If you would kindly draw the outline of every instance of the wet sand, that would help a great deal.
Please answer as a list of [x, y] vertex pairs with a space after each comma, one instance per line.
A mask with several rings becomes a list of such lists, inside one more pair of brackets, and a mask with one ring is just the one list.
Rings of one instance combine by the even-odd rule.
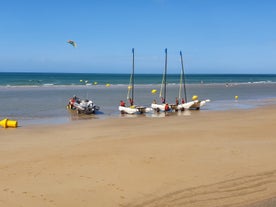
[[192, 111], [190, 116], [168, 116], [161, 118], [138, 117], [132, 118], [113, 118], [102, 120], [85, 120], [62, 125], [52, 125], [25, 126], [14, 129], [0, 129], [0, 206], [46, 207], [55, 206], [64, 207], [87, 206], [126, 206], [135, 207], [167, 206], [210, 207], [269, 207], [275, 205], [276, 189], [276, 134], [275, 130], [276, 116], [276, 106], [247, 110], [225, 111]]

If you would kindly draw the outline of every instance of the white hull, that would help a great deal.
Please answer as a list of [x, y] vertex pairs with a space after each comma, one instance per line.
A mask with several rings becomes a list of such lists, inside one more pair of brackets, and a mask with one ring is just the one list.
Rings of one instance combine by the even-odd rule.
[[152, 109], [159, 112], [159, 111], [163, 112], [166, 111], [170, 111], [170, 110], [174, 111], [183, 110], [181, 111], [188, 109], [194, 104], [196, 103], [194, 101], [190, 101], [192, 102], [188, 102], [183, 104], [176, 105], [172, 104], [169, 104], [169, 110], [165, 110], [165, 108], [166, 104], [153, 104], [151, 105]]
[[148, 107], [137, 107], [139, 113], [148, 113], [152, 111], [152, 108]]
[[204, 100], [201, 100], [203, 101], [197, 100], [193, 102], [195, 102], [190, 108], [190, 109], [194, 109], [198, 110], [202, 107], [208, 102], [210, 102], [210, 100], [208, 99]]
[[141, 106], [127, 107], [119, 106], [119, 111], [123, 114], [138, 114], [147, 113], [151, 111], [153, 109], [146, 107]]
[[135, 108], [129, 107], [119, 106], [119, 111], [122, 113], [130, 114], [134, 114], [138, 112], [139, 111]]
[[195, 101], [191, 101], [183, 104], [179, 104], [177, 107], [178, 110], [181, 110], [190, 109], [191, 106], [195, 104]]
[[[167, 110], [165, 110], [166, 104], [151, 104], [151, 108], [155, 111], [159, 112], [162, 111], [162, 112], [169, 111]], [[171, 106], [169, 106], [169, 110], [170, 110], [171, 110]]]

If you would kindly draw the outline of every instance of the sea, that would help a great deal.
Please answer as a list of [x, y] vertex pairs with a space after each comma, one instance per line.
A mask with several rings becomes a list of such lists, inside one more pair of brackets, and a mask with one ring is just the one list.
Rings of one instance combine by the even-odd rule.
[[[18, 73], [0, 72], [0, 120], [6, 118], [18, 121], [19, 126], [24, 126], [38, 124], [59, 124], [89, 119], [124, 118], [135, 117], [133, 116], [124, 116], [119, 113], [118, 108], [121, 99], [127, 102], [128, 87], [130, 79], [130, 74], [72, 73]], [[186, 94], [188, 101], [196, 95], [200, 100], [211, 99], [199, 112], [183, 113], [188, 116], [194, 113], [202, 113], [210, 111], [231, 110], [245, 110], [268, 105], [276, 104], [276, 74], [187, 74], [184, 79], [186, 88]], [[135, 85], [134, 90], [134, 101], [136, 105], [150, 106], [153, 100], [160, 100], [159, 94], [162, 78], [162, 74], [136, 74], [134, 78]], [[70, 98], [75, 95], [83, 99], [90, 99], [101, 108], [96, 114], [81, 116], [68, 112], [66, 106]], [[180, 74], [168, 74], [166, 79], [167, 85], [167, 102], [174, 103], [175, 98], [179, 96]], [[145, 115], [150, 118], [161, 117], [153, 113]], [[153, 88], [158, 92], [152, 93]]]

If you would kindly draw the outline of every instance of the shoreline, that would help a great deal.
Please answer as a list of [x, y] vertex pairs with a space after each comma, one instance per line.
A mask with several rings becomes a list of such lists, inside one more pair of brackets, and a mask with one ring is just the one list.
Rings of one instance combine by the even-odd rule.
[[[72, 89], [76, 88], [81, 89], [86, 89], [109, 88], [113, 87], [118, 88], [124, 87], [124, 88], [130, 84], [126, 83], [124, 84], [116, 83], [110, 84], [110, 86], [106, 86], [106, 84], [96, 84], [98, 85], [90, 84], [85, 84], [87, 85], [79, 84], [72, 84], [66, 85], [54, 84], [50, 84], [44, 83], [46, 84], [36, 85], [0, 85], [0, 89], [35, 89], [39, 88], [41, 89], [45, 88], [45, 89], [49, 88], [66, 89]], [[195, 87], [204, 86], [210, 86], [208, 87], [215, 86], [223, 86], [227, 87], [244, 86], [249, 86], [270, 85], [276, 85], [276, 82], [266, 81], [259, 81], [257, 82], [233, 82], [213, 83], [204, 83], [206, 82], [200, 83], [186, 83], [187, 86]], [[160, 87], [160, 83], [152, 83], [154, 84], [147, 83], [143, 83], [141, 84], [135, 84], [135, 88], [141, 88], [154, 86], [156, 87]], [[177, 86], [180, 84], [178, 83], [168, 83], [167, 86], [170, 87]]]
[[0, 205], [12, 207], [21, 204], [29, 207], [42, 206], [92, 206], [129, 206], [142, 207], [160, 206], [219, 207], [223, 206], [244, 207], [269, 207], [264, 203], [275, 202], [268, 200], [276, 195], [276, 166], [274, 159], [276, 152], [275, 122], [276, 106], [272, 105], [265, 107], [247, 110], [225, 111], [198, 111], [191, 116], [168, 116], [161, 119], [143, 117], [96, 120], [91, 120], [59, 125], [40, 125], [0, 130], [0, 160], [1, 176]]

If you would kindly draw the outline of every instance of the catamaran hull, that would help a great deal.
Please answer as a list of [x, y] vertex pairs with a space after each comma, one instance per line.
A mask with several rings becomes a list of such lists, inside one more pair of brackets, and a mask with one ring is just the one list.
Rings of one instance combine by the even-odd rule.
[[152, 110], [151, 108], [139, 106], [135, 107], [127, 107], [119, 106], [119, 110], [121, 113], [122, 114], [141, 114], [150, 112]]
[[171, 110], [171, 106], [166, 106], [166, 104], [151, 104], [151, 108], [155, 111], [157, 112], [161, 112], [170, 111]]
[[152, 111], [152, 109], [150, 107], [138, 106], [136, 108], [140, 114], [144, 113], [148, 113]]
[[210, 101], [209, 99], [205, 100], [201, 100], [203, 101], [198, 100], [194, 101], [195, 103], [189, 108], [192, 109], [199, 110], [199, 109], [205, 105], [206, 105], [207, 102], [211, 102]]
[[137, 113], [137, 109], [135, 108], [127, 107], [119, 106], [119, 110], [121, 113], [122, 114], [133, 114]]
[[177, 109], [182, 111], [188, 109], [190, 109], [191, 106], [195, 104], [195, 102], [193, 101], [191, 101], [183, 104], [179, 104], [177, 107]]

